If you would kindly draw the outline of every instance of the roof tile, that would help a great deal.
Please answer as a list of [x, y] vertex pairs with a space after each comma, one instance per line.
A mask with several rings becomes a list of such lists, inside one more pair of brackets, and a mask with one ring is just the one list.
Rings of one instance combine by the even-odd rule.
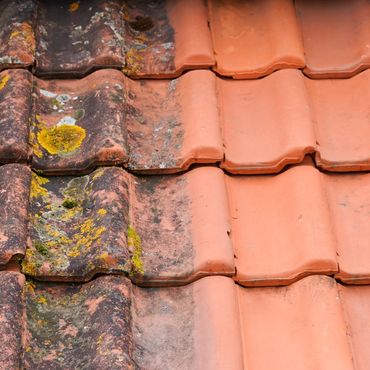
[[302, 31], [306, 60], [306, 66], [304, 70], [306, 74], [313, 78], [340, 78], [349, 77], [370, 66], [370, 53], [368, 40], [370, 35], [370, 31], [368, 20], [370, 13], [370, 6], [366, 1], [360, 0], [348, 1], [344, 0], [334, 1], [320, 1], [298, 0], [296, 2], [297, 13]]
[[27, 224], [28, 226], [28, 200], [31, 177], [31, 171], [26, 166], [18, 164], [9, 164], [0, 167], [0, 207], [2, 210], [0, 213], [0, 266], [9, 263], [11, 259], [24, 256], [28, 242]]
[[268, 369], [281, 370], [301, 368], [306, 370], [327, 369], [349, 370], [353, 368], [351, 348], [348, 341], [347, 328], [335, 280], [322, 276], [311, 276], [303, 279], [287, 287], [259, 288], [238, 288], [238, 292], [244, 343], [244, 367], [253, 370], [259, 370]]
[[275, 70], [283, 68], [303, 68], [305, 64], [301, 37], [295, 13], [293, 2], [289, 0], [276, 1], [272, 0], [264, 0], [256, 2], [241, 2], [237, 0], [228, 1], [220, 0], [209, 0], [210, 16], [210, 22], [216, 58], [216, 64], [215, 71], [223, 75], [235, 78], [254, 78], [269, 74]]
[[36, 17], [36, 0], [13, 0], [9, 1], [0, 1], [0, 70], [8, 68], [30, 67], [34, 64], [35, 44], [34, 28]]
[[[104, 276], [87, 283], [73, 285], [27, 281], [23, 288], [24, 277], [18, 273], [0, 272], [0, 279], [6, 289], [0, 291], [0, 316], [8, 310], [5, 323], [1, 328], [0, 333], [7, 342], [13, 336], [7, 352], [3, 351], [0, 355], [6, 355], [10, 365], [15, 364], [34, 369], [74, 367], [100, 368], [108, 366], [113, 369], [131, 368], [136, 367], [148, 369], [212, 369], [219, 368], [242, 369], [242, 356], [236, 292], [233, 281], [225, 277], [204, 278], [192, 284], [182, 287], [144, 289], [135, 286], [124, 276]], [[20, 337], [25, 339], [23, 355]], [[22, 300], [22, 286], [25, 300]], [[22, 323], [25, 316], [27, 323]]]
[[140, 178], [129, 174], [120, 168], [106, 167], [82, 177], [41, 177], [33, 174], [31, 194], [31, 231], [32, 247], [28, 249], [23, 265], [24, 272], [40, 279], [86, 281], [97, 273], [120, 272], [129, 274], [132, 279], [145, 285], [162, 285], [188, 282], [205, 275], [216, 274], [234, 275], [234, 265], [232, 248], [227, 234], [230, 227], [228, 218], [226, 193], [222, 170], [215, 168], [200, 168], [181, 176]]
[[330, 274], [337, 271], [335, 236], [332, 231], [330, 215], [320, 173], [311, 166], [297, 166], [277, 176], [252, 177], [248, 176], [227, 177], [227, 183], [230, 200], [232, 227], [231, 235], [235, 252], [237, 272], [236, 280], [245, 285], [284, 285], [305, 275], [315, 273]]
[[3, 369], [16, 369], [20, 368], [22, 348], [22, 329], [24, 324], [23, 315], [24, 306], [23, 304], [22, 291], [25, 278], [20, 273], [14, 272], [8, 272], [0, 271], [0, 323], [0, 339], [3, 347], [0, 353], [0, 367]]
[[21, 70], [8, 70], [0, 73], [0, 163], [19, 162], [24, 162], [29, 159], [31, 152], [28, 143], [28, 122], [31, 114], [32, 84], [32, 76], [29, 72]]

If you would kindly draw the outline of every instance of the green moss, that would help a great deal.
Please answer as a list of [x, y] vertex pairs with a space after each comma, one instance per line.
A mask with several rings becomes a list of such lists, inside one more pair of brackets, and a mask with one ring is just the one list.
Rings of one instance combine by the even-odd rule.
[[130, 225], [129, 224], [127, 231], [127, 241], [128, 247], [130, 250], [132, 254], [131, 259], [131, 268], [130, 275], [134, 275], [135, 273], [144, 274], [144, 268], [142, 259], [142, 250], [141, 239], [140, 237], [134, 228]]
[[78, 206], [78, 202], [76, 200], [72, 199], [66, 199], [62, 202], [62, 206], [67, 209], [70, 209], [74, 208]]
[[49, 252], [47, 247], [41, 242], [39, 241], [35, 241], [34, 244], [35, 249], [42, 255], [45, 256], [47, 256]]

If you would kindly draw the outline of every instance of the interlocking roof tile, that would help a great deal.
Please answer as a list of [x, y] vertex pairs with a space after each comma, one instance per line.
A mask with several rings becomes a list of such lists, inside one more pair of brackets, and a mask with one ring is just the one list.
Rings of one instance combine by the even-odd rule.
[[35, 47], [35, 40], [34, 29], [36, 14], [35, 10], [36, 0], [0, 0], [0, 70], [7, 68], [29, 67], [33, 65], [34, 61]]
[[283, 68], [303, 68], [305, 64], [302, 41], [295, 13], [293, 2], [289, 0], [276, 1], [272, 0], [265, 0], [254, 2], [234, 0], [209, 0], [210, 22], [216, 58], [215, 71], [223, 75], [235, 78], [254, 78], [269, 74], [275, 70]]
[[241, 323], [244, 340], [244, 368], [252, 370], [263, 370], [268, 369], [281, 370], [302, 368], [306, 370], [327, 369], [345, 370], [354, 369], [352, 348], [348, 331], [352, 324], [352, 320], [347, 321], [343, 314], [343, 309], [335, 280], [322, 276], [309, 276], [287, 287], [257, 288], [238, 288], [239, 304], [241, 315]]
[[32, 75], [26, 71], [20, 70], [8, 70], [0, 73], [0, 163], [19, 162], [24, 162], [29, 159], [31, 152], [28, 143], [28, 122], [31, 114], [32, 82]]
[[32, 121], [30, 139], [33, 146], [33, 155], [32, 166], [37, 170], [41, 170], [45, 173], [80, 173], [100, 165], [107, 165], [122, 164], [127, 160], [125, 114], [124, 77], [121, 72], [114, 70], [100, 70], [80, 80], [46, 80], [36, 79], [34, 93], [36, 97], [33, 109], [35, 115]]
[[370, 7], [367, 1], [360, 0], [348, 1], [344, 0], [334, 1], [323, 1], [297, 0], [295, 3], [298, 17], [302, 31], [303, 41], [306, 59], [305, 73], [313, 78], [338, 78], [349, 77], [370, 66], [370, 52], [368, 40], [370, 35], [370, 29], [368, 23], [368, 18], [370, 14]]
[[[368, 71], [347, 80], [311, 80], [304, 77], [298, 70], [282, 70], [262, 79], [251, 81], [230, 81], [217, 79], [219, 91], [222, 98], [221, 111], [221, 121], [225, 151], [225, 160], [221, 166], [233, 173], [266, 173], [279, 171], [287, 164], [300, 162], [306, 153], [315, 152], [318, 166], [331, 171], [369, 170], [370, 166], [369, 128], [367, 115], [369, 114], [366, 91], [370, 75]], [[355, 103], [357, 108], [353, 109]]]
[[300, 166], [289, 170], [277, 176], [227, 177], [227, 183], [230, 200], [232, 227], [231, 235], [236, 257], [237, 281], [246, 285], [284, 285], [305, 275], [313, 273], [330, 274], [337, 271], [336, 250], [335, 238], [331, 226], [331, 219], [320, 173], [311, 166]]
[[28, 217], [28, 200], [31, 178], [31, 171], [26, 166], [18, 164], [9, 164], [0, 167], [0, 209], [2, 210], [0, 213], [0, 267], [10, 262], [10, 260], [24, 255], [28, 241], [27, 229]]
[[0, 69], [33, 66], [37, 76], [60, 77], [82, 76], [98, 68], [122, 68], [126, 74], [137, 77], [172, 77], [187, 69], [207, 67], [214, 64], [214, 59], [211, 38], [207, 20], [207, 10], [202, 0], [153, 1], [155, 2], [139, 1], [100, 0], [72, 2], [53, 2], [45, 0], [21, 2], [14, 0], [10, 2], [3, 1], [0, 9], [4, 9], [0, 21], [1, 28]]
[[10, 272], [0, 271], [0, 324], [0, 339], [2, 344], [2, 348], [0, 352], [0, 369], [19, 369], [21, 364], [22, 342], [22, 329], [24, 324], [22, 294], [23, 285], [25, 280], [24, 276], [16, 272]]
[[100, 277], [88, 283], [71, 285], [28, 281], [24, 284], [24, 278], [21, 274], [12, 272], [0, 272], [0, 280], [4, 288], [0, 292], [0, 314], [3, 324], [0, 329], [0, 335], [4, 342], [10, 342], [6, 350], [1, 352], [0, 357], [4, 357], [3, 365], [8, 365], [12, 368], [23, 367], [27, 369], [58, 368], [105, 368], [120, 369], [124, 368], [163, 369], [241, 369], [242, 357], [237, 304], [233, 280], [225, 277], [205, 278], [184, 287], [158, 288], [145, 289], [136, 287], [124, 276], [108, 276]]
[[160, 177], [135, 177], [118, 168], [111, 167], [101, 169], [83, 177], [41, 177], [34, 174], [32, 180], [30, 214], [32, 247], [28, 249], [23, 264], [23, 272], [43, 280], [87, 280], [97, 273], [121, 272], [129, 274], [132, 279], [145, 285], [186, 283], [202, 276], [213, 274], [234, 275], [234, 265], [232, 247], [228, 236], [229, 224], [225, 186], [222, 171], [216, 168], [198, 168], [182, 176]]

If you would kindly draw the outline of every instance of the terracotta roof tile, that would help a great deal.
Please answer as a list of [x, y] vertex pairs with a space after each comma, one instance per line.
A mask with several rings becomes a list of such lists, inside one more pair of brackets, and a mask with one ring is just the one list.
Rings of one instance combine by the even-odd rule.
[[27, 224], [28, 220], [28, 200], [31, 177], [31, 171], [26, 166], [17, 164], [9, 164], [0, 167], [0, 209], [2, 210], [0, 213], [0, 266], [8, 263], [12, 259], [17, 258], [21, 258], [25, 253], [28, 242]]
[[[22, 366], [26, 368], [57, 368], [74, 367], [100, 368], [108, 366], [115, 369], [127, 368], [164, 369], [216, 369], [221, 368], [242, 369], [242, 357], [238, 311], [234, 284], [231, 279], [220, 277], [205, 278], [185, 287], [145, 289], [133, 286], [129, 280], [122, 276], [110, 276], [100, 277], [88, 283], [71, 285], [63, 284], [43, 283], [28, 281], [23, 287], [24, 277], [18, 273], [0, 272], [0, 279], [6, 288], [0, 292], [0, 315], [4, 315], [5, 321], [1, 327], [0, 334], [5, 341], [13, 339], [7, 348], [8, 352], [3, 351], [0, 356], [7, 356], [2, 364]], [[22, 355], [21, 336], [25, 341]]]
[[2, 344], [2, 349], [0, 352], [0, 368], [5, 369], [16, 369], [20, 368], [22, 348], [22, 330], [24, 322], [23, 312], [24, 308], [22, 300], [22, 291], [25, 279], [23, 275], [15, 272], [6, 272], [0, 271], [0, 323], [0, 339]]
[[32, 182], [30, 211], [32, 247], [28, 249], [23, 265], [23, 272], [40, 279], [86, 281], [97, 273], [119, 272], [129, 274], [133, 280], [145, 285], [185, 283], [205, 275], [216, 274], [233, 275], [234, 265], [232, 248], [227, 234], [230, 228], [227, 210], [227, 200], [222, 170], [215, 168], [199, 168], [182, 176], [137, 178], [118, 168], [110, 167], [101, 169], [83, 177], [41, 177], [34, 174]]
[[235, 78], [254, 78], [263, 76], [282, 68], [303, 68], [305, 64], [302, 41], [295, 13], [293, 2], [289, 0], [276, 1], [272, 0], [264, 0], [256, 2], [241, 2], [237, 0], [228, 1], [222, 0], [209, 0], [210, 18], [216, 61], [215, 71], [223, 75]]
[[255, 177], [228, 177], [227, 182], [230, 199], [232, 230], [231, 235], [236, 255], [237, 281], [246, 285], [284, 285], [305, 275], [315, 273], [330, 274], [337, 271], [336, 250], [335, 238], [331, 226], [331, 219], [320, 173], [311, 166], [300, 166], [289, 170], [277, 176]]
[[35, 39], [34, 30], [36, 15], [36, 0], [13, 0], [9, 1], [0, 1], [0, 70], [7, 68], [29, 67], [34, 64], [35, 44]]
[[31, 113], [32, 75], [26, 71], [20, 70], [8, 70], [0, 73], [0, 163], [19, 162], [24, 162], [29, 159], [31, 152], [28, 143], [28, 123]]
[[336, 78], [349, 77], [369, 67], [370, 63], [370, 53], [368, 40], [370, 35], [370, 29], [367, 21], [370, 14], [370, 7], [368, 3], [362, 0], [348, 1], [344, 0], [334, 1], [320, 1], [298, 0], [296, 2], [297, 13], [302, 31], [306, 62], [305, 73], [314, 78]]
[[346, 322], [335, 281], [329, 277], [319, 276], [311, 276], [303, 279], [287, 287], [259, 288], [238, 288], [244, 346], [244, 367], [251, 370], [271, 369], [282, 370], [300, 368], [309, 370], [324, 369], [354, 369], [347, 325], [351, 325], [352, 321]]
[[[329, 171], [342, 171], [365, 170], [370, 169], [369, 128], [367, 116], [369, 112], [366, 93], [370, 72], [365, 72], [348, 80], [310, 80], [295, 70], [283, 70], [261, 79], [253, 81], [237, 81], [217, 80], [222, 102], [221, 123], [224, 137], [225, 159], [221, 166], [233, 173], [266, 173], [280, 171], [286, 164], [301, 162], [306, 152], [316, 152], [317, 165]], [[359, 108], [353, 109], [354, 103]]]

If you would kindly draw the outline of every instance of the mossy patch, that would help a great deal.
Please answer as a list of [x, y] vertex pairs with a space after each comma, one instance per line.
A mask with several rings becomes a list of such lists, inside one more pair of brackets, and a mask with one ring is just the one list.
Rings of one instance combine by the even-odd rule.
[[39, 241], [35, 241], [34, 244], [35, 249], [42, 255], [45, 256], [49, 255], [48, 254], [48, 249], [43, 243]]
[[127, 243], [132, 255], [131, 256], [131, 268], [130, 275], [134, 275], [135, 273], [144, 274], [144, 267], [142, 259], [142, 248], [141, 239], [140, 237], [134, 228], [130, 225], [129, 224], [127, 231]]
[[51, 154], [64, 154], [72, 152], [79, 148], [86, 136], [86, 130], [80, 126], [74, 125], [63, 125], [54, 127], [50, 128], [43, 128], [37, 135], [37, 139], [41, 146], [45, 149]]
[[66, 199], [62, 202], [62, 206], [67, 209], [72, 209], [78, 206], [78, 202], [76, 200], [72, 199]]

